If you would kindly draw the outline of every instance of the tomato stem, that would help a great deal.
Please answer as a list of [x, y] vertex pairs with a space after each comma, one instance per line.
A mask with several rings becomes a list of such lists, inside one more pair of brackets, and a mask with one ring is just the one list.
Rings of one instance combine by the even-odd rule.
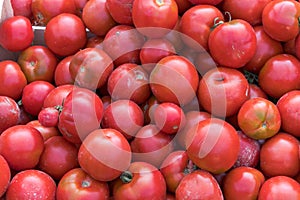
[[130, 183], [131, 182], [133, 178], [133, 174], [129, 171], [125, 171], [121, 174], [120, 179], [121, 179], [123, 183]]
[[197, 166], [190, 160], [188, 160], [188, 163], [185, 169], [184, 170], [184, 174], [189, 174], [196, 170], [197, 168]]
[[164, 1], [162, 0], [156, 0], [156, 3], [160, 6], [164, 5]]

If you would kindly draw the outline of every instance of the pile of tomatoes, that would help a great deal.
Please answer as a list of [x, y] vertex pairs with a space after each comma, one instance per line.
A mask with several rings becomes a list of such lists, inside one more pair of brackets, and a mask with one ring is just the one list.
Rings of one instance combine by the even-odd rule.
[[[55, 0], [11, 0], [14, 16], [9, 17], [0, 24], [0, 44], [5, 51], [13, 53], [15, 60], [0, 56], [0, 198], [9, 200], [22, 199], [65, 200], [69, 199], [160, 200], [170, 199], [187, 200], [281, 199], [300, 200], [300, 38], [299, 34], [300, 2], [293, 0], [254, 0], [250, 1], [230, 0]], [[43, 38], [36, 38], [35, 31], [37, 27], [44, 29]]]

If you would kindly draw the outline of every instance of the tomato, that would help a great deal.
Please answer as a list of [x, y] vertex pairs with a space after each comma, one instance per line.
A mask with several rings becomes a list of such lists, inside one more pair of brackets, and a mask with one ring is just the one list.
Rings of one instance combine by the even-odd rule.
[[237, 132], [230, 124], [223, 120], [216, 118], [212, 118], [201, 121], [189, 129], [186, 139], [186, 146], [188, 155], [191, 160], [200, 168], [206, 170], [215, 174], [219, 174], [227, 171], [233, 166], [237, 159], [239, 151], [240, 144], [239, 139]]
[[191, 2], [184, 0], [175, 0], [177, 4], [178, 8], [178, 12], [180, 16], [185, 12], [191, 7], [192, 7], [192, 6]]
[[193, 4], [197, 5], [198, 4], [205, 4], [216, 5], [222, 2], [224, 0], [187, 0]]
[[76, 12], [78, 16], [82, 17], [82, 12], [85, 5], [89, 0], [74, 0], [75, 5], [76, 7], [76, 11], [78, 12]]
[[175, 103], [181, 106], [187, 104], [196, 96], [196, 92], [199, 82], [199, 76], [197, 71], [195, 67], [189, 60], [182, 56], [174, 55], [172, 56], [167, 56], [160, 60], [152, 71], [150, 75], [150, 84], [151, 90], [154, 96], [161, 102], [170, 102]]
[[73, 80], [74, 80], [76, 85], [92, 90], [97, 90], [95, 89], [102, 87], [106, 83], [109, 76], [113, 70], [113, 62], [107, 53], [102, 50], [94, 48], [86, 48], [77, 52], [73, 57], [69, 65], [69, 71]]
[[15, 100], [19, 100], [22, 94], [23, 88], [27, 85], [27, 81], [25, 76], [20, 67], [16, 62], [8, 60], [4, 61], [0, 61], [0, 74], [2, 74], [2, 76], [0, 76], [0, 95], [9, 97], [14, 99]]
[[153, 199], [158, 200], [166, 200], [166, 183], [164, 177], [158, 169], [152, 165], [146, 162], [132, 162], [127, 170], [123, 172], [118, 180], [114, 183], [112, 193], [113, 191], [113, 196], [115, 200], [140, 200], [138, 199], [151, 200]]
[[61, 135], [57, 127], [46, 127], [41, 124], [38, 120], [33, 120], [29, 122], [26, 125], [30, 126], [38, 130], [42, 136], [44, 141], [45, 141], [54, 136]]
[[65, 99], [67, 96], [75, 87], [74, 85], [66, 84], [67, 85], [63, 85], [55, 87], [53, 90], [51, 90], [44, 100], [43, 104], [43, 108], [51, 107], [55, 107], [59, 109], [60, 109], [61, 106], [63, 106]]
[[254, 84], [251, 84], [250, 82], [249, 87], [249, 97], [250, 99], [253, 98], [259, 97], [267, 99], [268, 98], [266, 94], [258, 85]]
[[30, 46], [33, 40], [34, 36], [33, 30], [31, 26], [31, 23], [29, 19], [23, 16], [14, 16], [7, 19], [1, 23], [0, 28], [0, 45], [4, 48], [10, 51], [16, 52], [21, 51], [25, 49]]
[[148, 73], [144, 70], [142, 66], [132, 63], [126, 63], [118, 66], [110, 75], [108, 79], [107, 85], [107, 89], [109, 93], [113, 100], [128, 99], [133, 101], [138, 104], [144, 103], [149, 97], [151, 93], [149, 83], [149, 77]]
[[279, 54], [283, 53], [283, 47], [281, 43], [280, 42], [273, 39], [265, 32], [263, 26], [259, 25], [260, 26], [254, 26], [254, 30], [256, 35], [257, 42], [256, 44], [257, 46], [255, 55], [252, 58], [243, 68], [243, 69], [247, 70], [256, 74], [258, 74], [262, 67], [263, 67], [267, 60], [276, 55]]
[[299, 138], [300, 134], [300, 118], [298, 114], [296, 113], [300, 112], [298, 105], [299, 105], [300, 101], [300, 92], [299, 90], [295, 90], [285, 93], [277, 102], [277, 106], [279, 110], [281, 117], [282, 123], [281, 127], [283, 131], [287, 132]]
[[147, 124], [153, 124], [154, 122], [154, 118], [153, 114], [156, 107], [159, 103], [157, 99], [152, 95], [151, 95], [146, 102], [141, 105], [141, 107], [144, 113], [144, 122], [145, 126]]
[[170, 134], [175, 134], [179, 131], [182, 130], [186, 123], [186, 120], [185, 115], [182, 109], [176, 104], [168, 102], [166, 102], [159, 104], [155, 109], [154, 114], [154, 118], [155, 124], [159, 129], [165, 133]]
[[1, 154], [0, 156], [0, 174], [1, 178], [0, 183], [0, 197], [2, 197], [6, 191], [9, 185], [11, 178], [11, 173], [10, 168], [7, 162], [3, 156]]
[[88, 0], [83, 8], [82, 15], [82, 19], [85, 25], [90, 31], [96, 35], [100, 36], [104, 36], [110, 29], [116, 25], [116, 23], [110, 14], [106, 6], [106, 0]]
[[73, 143], [81, 144], [83, 140], [90, 132], [99, 128], [103, 115], [103, 104], [99, 96], [98, 96], [93, 92], [87, 89], [83, 88], [78, 88], [76, 87], [69, 93], [65, 99], [62, 110], [59, 116], [59, 120], [58, 127], [63, 136], [69, 141]]
[[218, 183], [214, 177], [208, 172], [204, 170], [195, 170], [195, 171], [191, 173], [186, 175], [180, 182], [175, 192], [176, 199], [189, 200], [195, 199], [199, 199], [208, 200], [208, 199], [215, 200], [220, 200], [224, 199], [223, 195]]
[[7, 161], [12, 169], [19, 171], [22, 170], [34, 168], [38, 164], [39, 160], [44, 148], [44, 141], [42, 136], [39, 131], [32, 127], [27, 125], [16, 125], [5, 130], [0, 136], [0, 153]]
[[132, 14], [132, 9], [133, 1], [135, 0], [106, 0], [106, 7], [112, 17], [117, 23], [125, 25], [133, 25]]
[[81, 19], [75, 15], [67, 13], [63, 13], [56, 16], [49, 21], [46, 26], [44, 34], [44, 39], [46, 44], [49, 49], [59, 56], [68, 56], [73, 54], [77, 52], [77, 51], [85, 46], [87, 40], [87, 36], [85, 26]]
[[124, 170], [127, 170], [130, 164], [132, 155], [129, 143], [123, 135], [118, 131], [114, 129], [98, 129], [91, 132], [84, 140], [79, 149], [78, 156], [78, 160], [80, 167], [92, 177], [97, 180], [102, 181], [111, 181], [119, 177]]
[[281, 132], [276, 135], [265, 142], [262, 146], [260, 154], [260, 168], [265, 175], [269, 177], [281, 175], [292, 177], [296, 176], [299, 171], [300, 167], [299, 158], [299, 142], [297, 138], [287, 133]]
[[36, 80], [41, 80], [51, 82], [53, 82], [54, 78], [54, 74], [57, 64], [57, 59], [55, 55], [46, 47], [44, 46], [35, 45], [29, 47], [23, 51], [21, 53], [18, 58], [18, 61], [17, 61], [26, 77], [28, 82], [32, 82]]
[[290, 40], [294, 38], [298, 35], [299, 31], [299, 27], [298, 22], [300, 15], [300, 4], [298, 1], [288, 0], [275, 0], [271, 1], [264, 7], [262, 15], [262, 22], [264, 29], [269, 36], [278, 41], [282, 41], [284, 42]]
[[175, 146], [174, 145], [173, 138], [172, 136], [161, 131], [153, 124], [149, 124], [144, 126], [139, 130], [130, 144], [131, 146], [133, 161], [138, 161], [147, 162], [157, 167], [160, 167], [164, 159], [173, 151]]
[[58, 125], [59, 114], [59, 110], [57, 108], [53, 107], [46, 107], [48, 108], [44, 108], [39, 112], [38, 117], [38, 119], [41, 124], [46, 127], [54, 127]]
[[268, 59], [268, 60], [260, 71], [258, 78], [259, 85], [268, 95], [274, 98], [279, 98], [285, 93], [296, 89], [300, 89], [300, 61], [294, 56], [287, 54], [279, 54]]
[[31, 8], [33, 15], [34, 19], [33, 20], [35, 25], [45, 26], [51, 19], [60, 14], [65, 13], [70, 13], [75, 14], [76, 12], [76, 8], [75, 1], [73, 0], [56, 0], [54, 4], [53, 1], [49, 0], [32, 0]]
[[262, 186], [259, 193], [258, 200], [262, 200], [281, 199], [299, 199], [300, 197], [300, 187], [299, 183], [295, 180], [289, 177], [283, 176], [275, 176], [265, 181]]
[[20, 125], [24, 125], [33, 120], [34, 117], [25, 111], [23, 105], [22, 107], [21, 103], [18, 102], [19, 110], [20, 110], [19, 117], [17, 124]]
[[87, 42], [86, 44], [86, 48], [97, 48], [103, 50], [103, 46], [104, 36], [100, 36], [94, 35], [90, 37], [89, 37]]
[[73, 78], [72, 78], [69, 70], [69, 66], [71, 61], [73, 57], [73, 55], [66, 57], [60, 61], [58, 63], [55, 69], [54, 74], [54, 82], [56, 86], [58, 86], [68, 84], [73, 84], [74, 82]]
[[95, 199], [108, 200], [109, 198], [109, 188], [107, 183], [105, 182], [101, 182], [94, 179], [86, 173], [80, 168], [76, 168], [67, 172], [60, 180], [57, 186], [56, 199], [59, 200], [83, 199]]
[[222, 185], [223, 185], [222, 189], [223, 189], [224, 198], [227, 199], [237, 200], [242, 199], [248, 200], [257, 199], [259, 191], [261, 187], [265, 180], [265, 178], [263, 174], [258, 170], [254, 168], [248, 167], [239, 167], [234, 169], [233, 169], [226, 174]]
[[179, 30], [182, 34], [181, 37], [184, 42], [187, 46], [196, 50], [201, 51], [208, 50], [208, 39], [211, 32], [211, 28], [214, 24], [214, 20], [217, 19], [224, 21], [223, 13], [216, 7], [211, 5], [204, 5], [197, 5], [192, 7], [185, 12], [182, 16], [180, 21]]
[[55, 199], [56, 187], [56, 185], [53, 179], [47, 174], [41, 171], [32, 169], [33, 170], [25, 170], [18, 173], [13, 177], [9, 186], [6, 195], [6, 200], [21, 199], [34, 199], [53, 200]]
[[32, 2], [32, 0], [11, 0], [11, 5], [13, 9], [13, 12], [15, 16], [19, 16], [20, 15], [28, 18], [31, 19], [33, 15], [32, 12], [31, 8]]
[[20, 113], [20, 109], [18, 105], [14, 100], [9, 97], [5, 96], [0, 96], [0, 111], [1, 109], [0, 116], [0, 120], [1, 118], [0, 125], [0, 134], [5, 130], [10, 127], [11, 127], [18, 124]]
[[239, 70], [225, 67], [219, 67], [210, 70], [206, 73], [204, 75], [200, 81], [199, 86], [197, 91], [197, 95], [200, 105], [207, 111], [213, 115], [221, 117], [227, 117], [235, 115], [238, 111], [244, 102], [249, 99], [249, 85], [247, 80], [243, 74]]
[[264, 98], [256, 97], [258, 98], [253, 98], [246, 101], [241, 107], [238, 113], [238, 124], [241, 130], [248, 136], [254, 139], [266, 139], [271, 137], [278, 133], [280, 129], [281, 125], [281, 117], [278, 109], [276, 105], [270, 101]]
[[25, 86], [23, 90], [22, 99], [22, 104], [24, 107], [25, 111], [34, 116], [37, 116], [38, 114], [42, 109], [44, 102], [44, 101], [47, 96], [55, 87], [51, 83], [44, 81], [34, 81]]
[[142, 109], [134, 102], [130, 100], [116, 100], [108, 105], [104, 112], [102, 121], [101, 122], [101, 127], [104, 128], [112, 128], [117, 130], [123, 134], [127, 139], [131, 139], [135, 136], [138, 131], [144, 124], [144, 118]]
[[37, 167], [48, 174], [55, 180], [60, 180], [64, 174], [68, 172], [70, 170], [79, 166], [77, 159], [78, 149], [74, 144], [69, 142], [62, 136], [54, 136], [45, 141], [44, 146], [44, 150], [40, 158], [39, 163]]
[[167, 0], [163, 1], [159, 0], [134, 0], [132, 8], [132, 17], [134, 26], [144, 35], [148, 37], [154, 38], [158, 38], [163, 36], [167, 34], [171, 30], [174, 28], [178, 19], [178, 8], [177, 4], [175, 0]]
[[256, 41], [257, 43], [255, 32], [253, 28], [247, 21], [239, 19], [235, 19], [228, 22], [221, 23], [215, 28], [213, 30], [210, 34], [208, 40], [208, 45], [210, 53], [213, 59], [220, 65], [232, 68], [240, 68], [244, 66], [248, 62], [252, 59], [255, 54], [256, 50]]

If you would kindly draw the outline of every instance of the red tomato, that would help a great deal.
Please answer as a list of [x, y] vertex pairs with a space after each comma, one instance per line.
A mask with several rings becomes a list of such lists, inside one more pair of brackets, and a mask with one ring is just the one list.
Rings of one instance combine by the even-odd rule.
[[270, 101], [264, 98], [256, 97], [258, 98], [253, 98], [246, 101], [241, 107], [238, 113], [238, 124], [241, 130], [248, 136], [254, 139], [260, 140], [261, 139], [266, 139], [271, 137], [278, 133], [280, 129], [281, 125], [281, 117], [278, 109], [276, 105]]
[[249, 85], [247, 80], [243, 74], [239, 70], [223, 67], [220, 67], [209, 70], [207, 73], [206, 72], [200, 81], [197, 93], [197, 95], [200, 105], [207, 111], [213, 115], [221, 117], [227, 117], [235, 115], [238, 111], [244, 102], [249, 99]]
[[106, 83], [109, 76], [113, 70], [113, 62], [107, 53], [102, 50], [94, 48], [86, 48], [77, 52], [73, 57], [69, 65], [69, 71], [73, 80], [74, 80], [76, 85], [92, 90], [97, 90], [95, 89], [102, 87]]
[[32, 0], [11, 0], [11, 5], [13, 9], [13, 12], [15, 16], [19, 16], [20, 15], [28, 18], [31, 19], [33, 14], [32, 13], [31, 7], [32, 3]]
[[29, 19], [23, 16], [14, 16], [7, 19], [1, 23], [0, 28], [0, 45], [7, 50], [15, 52], [24, 50], [25, 49], [30, 46], [33, 40], [34, 36], [33, 30]]
[[21, 170], [30, 169], [34, 168], [38, 163], [44, 148], [44, 141], [42, 136], [37, 129], [27, 125], [16, 125], [5, 130], [0, 136], [0, 153], [7, 161], [12, 169], [19, 171]]
[[211, 32], [211, 28], [214, 24], [214, 20], [217, 19], [224, 21], [223, 13], [215, 6], [209, 5], [203, 4], [205, 5], [197, 5], [192, 7], [185, 12], [182, 16], [180, 21], [179, 30], [182, 34], [181, 37], [185, 44], [189, 47], [195, 50], [200, 51], [208, 50], [208, 39]]
[[25, 76], [20, 67], [16, 62], [8, 60], [4, 61], [0, 61], [0, 74], [2, 74], [2, 76], [0, 76], [0, 95], [9, 97], [14, 99], [15, 100], [19, 100], [22, 94], [23, 88], [27, 85], [27, 81]]
[[175, 103], [181, 106], [187, 104], [196, 96], [196, 92], [199, 82], [199, 76], [197, 71], [195, 67], [189, 60], [182, 56], [174, 55], [172, 56], [167, 56], [160, 60], [152, 71], [150, 75], [150, 84], [151, 90], [154, 96], [161, 102], [170, 102]]
[[1, 175], [0, 184], [0, 198], [4, 195], [9, 185], [11, 178], [11, 173], [10, 168], [7, 162], [3, 156], [1, 154], [0, 157], [0, 177]]
[[90, 37], [89, 37], [87, 42], [86, 44], [86, 48], [97, 48], [103, 50], [103, 46], [104, 36], [100, 36], [94, 35]]
[[224, 0], [187, 0], [193, 4], [197, 5], [198, 4], [205, 4], [216, 5], [222, 2]]
[[59, 113], [60, 112], [57, 108], [53, 107], [46, 107], [48, 108], [44, 108], [39, 112], [38, 117], [38, 119], [41, 124], [46, 127], [54, 127], [58, 125]]
[[127, 139], [131, 139], [135, 136], [138, 131], [144, 124], [144, 117], [142, 109], [134, 102], [130, 100], [116, 100], [108, 105], [104, 112], [102, 121], [101, 122], [101, 127], [104, 128], [112, 128], [117, 130], [123, 134]]
[[111, 181], [119, 177], [124, 170], [127, 170], [130, 164], [132, 156], [130, 146], [128, 142], [124, 136], [118, 131], [114, 129], [98, 129], [91, 132], [84, 140], [79, 149], [78, 156], [78, 160], [80, 167], [92, 177], [97, 180], [102, 181]]
[[44, 141], [45, 141], [54, 136], [61, 135], [57, 127], [46, 127], [42, 125], [41, 124], [38, 120], [33, 120], [29, 122], [26, 125], [30, 126], [38, 130], [42, 136]]
[[254, 29], [247, 21], [239, 19], [234, 19], [234, 20], [227, 22], [222, 23], [217, 26], [210, 34], [208, 40], [208, 45], [210, 53], [213, 59], [220, 65], [232, 68], [239, 68], [244, 66], [248, 62], [252, 59], [255, 54], [256, 50], [256, 43], [257, 41]]
[[64, 174], [68, 172], [70, 170], [79, 166], [77, 159], [78, 149], [74, 144], [69, 142], [62, 136], [54, 136], [45, 141], [44, 146], [44, 150], [42, 154], [41, 155], [39, 163], [37, 167], [48, 174], [55, 180], [60, 180]]
[[148, 37], [154, 38], [158, 38], [163, 36], [167, 34], [171, 30], [174, 28], [178, 19], [178, 8], [177, 4], [175, 0], [167, 0], [163, 1], [157, 0], [134, 0], [132, 8], [132, 16], [133, 22], [135, 26], [138, 30], [140, 32], [144, 35]]
[[44, 108], [51, 107], [55, 107], [59, 109], [62, 109], [59, 107], [62, 107], [64, 103], [65, 99], [67, 96], [76, 86], [68, 84], [64, 85], [58, 86], [51, 90], [50, 92], [46, 97], [44, 100], [43, 107]]
[[258, 78], [259, 86], [270, 96], [275, 98], [279, 98], [285, 93], [296, 89], [300, 89], [300, 61], [295, 57], [291, 55], [287, 54], [278, 54], [278, 55], [271, 57], [264, 65], [260, 71]]
[[6, 200], [21, 199], [33, 199], [54, 200], [55, 198], [56, 188], [56, 184], [52, 178], [47, 174], [41, 171], [32, 169], [33, 170], [25, 170], [18, 173], [13, 177], [9, 186], [6, 195]]
[[82, 19], [85, 25], [90, 31], [96, 35], [100, 36], [104, 36], [110, 29], [116, 25], [116, 23], [110, 14], [109, 11], [106, 6], [106, 0], [88, 0], [83, 8], [82, 15]]
[[185, 12], [191, 7], [192, 7], [192, 6], [191, 2], [184, 0], [175, 0], [177, 4], [178, 8], [178, 12], [180, 16]]
[[219, 174], [227, 171], [233, 166], [237, 159], [239, 151], [240, 144], [238, 135], [236, 131], [230, 124], [223, 120], [216, 118], [212, 118], [201, 121], [189, 129], [186, 139], [186, 146], [188, 155], [191, 160], [200, 168], [206, 170], [215, 174]]
[[152, 165], [146, 162], [132, 162], [127, 170], [123, 172], [119, 179], [114, 183], [112, 193], [113, 191], [113, 196], [114, 200], [138, 200], [142, 199], [147, 200], [166, 200], [166, 183], [164, 177], [158, 169]]
[[73, 84], [74, 82], [73, 78], [72, 78], [69, 70], [69, 66], [71, 61], [73, 57], [73, 55], [66, 57], [60, 61], [58, 63], [55, 70], [54, 75], [54, 81], [56, 86], [58, 86], [68, 84]]
[[25, 111], [34, 116], [37, 116], [38, 114], [42, 109], [44, 102], [44, 101], [47, 96], [55, 87], [51, 83], [44, 81], [34, 81], [25, 86], [23, 91], [22, 98], [22, 104], [24, 107]]
[[289, 177], [283, 176], [276, 176], [269, 179], [264, 182], [261, 188], [258, 196], [258, 200], [262, 200], [281, 199], [300, 199], [300, 184], [295, 180]]
[[60, 180], [57, 186], [56, 199], [56, 200], [60, 200], [83, 199], [95, 199], [108, 200], [109, 198], [109, 188], [107, 183], [105, 182], [101, 182], [94, 179], [86, 173], [80, 168], [76, 168], [67, 172]]
[[224, 198], [221, 190], [218, 183], [214, 177], [208, 172], [204, 170], [195, 170], [195, 171], [191, 173], [186, 175], [180, 182], [177, 188], [175, 193], [176, 199], [187, 200], [199, 199], [208, 200], [223, 200]]
[[58, 62], [56, 57], [48, 48], [44, 46], [35, 45], [29, 47], [23, 51], [22, 52], [19, 56], [17, 61], [26, 77], [28, 82], [32, 82], [36, 80], [41, 80], [51, 82], [53, 82], [54, 78], [54, 73]]
[[152, 95], [151, 95], [147, 101], [143, 104], [141, 106], [144, 113], [144, 124], [153, 124], [154, 122], [154, 118], [153, 114], [156, 107], [159, 103], [157, 99]]
[[254, 84], [251, 84], [250, 82], [249, 87], [249, 97], [250, 99], [254, 98], [259, 97], [263, 98], [268, 99], [267, 95], [266, 94], [258, 85]]
[[90, 132], [99, 128], [103, 115], [103, 104], [99, 96], [98, 96], [93, 92], [87, 89], [83, 88], [76, 87], [69, 93], [65, 99], [62, 110], [59, 116], [59, 120], [58, 127], [63, 136], [69, 141], [73, 143], [81, 144], [84, 139]]
[[133, 1], [135, 0], [106, 0], [106, 7], [112, 17], [117, 23], [125, 25], [133, 25], [132, 14], [132, 9]]
[[46, 26], [44, 36], [45, 42], [48, 48], [52, 51], [59, 56], [68, 56], [73, 54], [77, 52], [77, 51], [85, 46], [87, 40], [87, 36], [85, 26], [81, 19], [75, 15], [67, 13], [63, 13], [51, 19]]
[[233, 169], [226, 174], [222, 184], [223, 185], [222, 189], [223, 189], [224, 198], [226, 199], [237, 200], [243, 199], [244, 200], [250, 200], [257, 199], [259, 191], [265, 179], [264, 175], [258, 170], [254, 168], [248, 167], [240, 167]]
[[0, 134], [5, 130], [10, 127], [17, 125], [19, 121], [20, 112], [21, 112], [19, 107], [17, 103], [12, 99], [10, 97], [4, 96], [0, 96], [0, 111], [1, 109], [0, 116], [0, 120], [1, 118], [0, 125]]
[[300, 29], [299, 28], [298, 22], [300, 15], [300, 4], [298, 1], [290, 0], [275, 0], [271, 1], [264, 7], [262, 15], [262, 23], [265, 31], [274, 39], [280, 41], [286, 41], [290, 40], [294, 38], [298, 35]]

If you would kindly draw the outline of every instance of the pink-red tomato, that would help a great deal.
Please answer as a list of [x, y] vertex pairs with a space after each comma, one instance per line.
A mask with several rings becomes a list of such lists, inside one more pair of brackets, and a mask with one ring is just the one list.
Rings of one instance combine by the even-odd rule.
[[249, 83], [249, 96], [250, 100], [252, 98], [260, 97], [263, 98], [268, 99], [267, 95], [258, 85], [251, 83]]
[[39, 112], [38, 117], [38, 119], [41, 124], [46, 127], [54, 127], [58, 125], [59, 113], [59, 108], [51, 107], [46, 107], [48, 108], [44, 108]]
[[11, 5], [13, 9], [13, 12], [15, 16], [19, 16], [20, 15], [28, 18], [31, 19], [33, 15], [32, 12], [31, 6], [32, 4], [32, 0], [11, 0]]
[[32, 120], [25, 125], [27, 125], [32, 127], [38, 130], [39, 131], [43, 138], [44, 142], [50, 138], [54, 136], [61, 135], [61, 134], [58, 129], [57, 127], [46, 127], [41, 124], [38, 120]]
[[58, 86], [68, 84], [73, 84], [74, 82], [74, 81], [70, 73], [69, 68], [70, 63], [73, 57], [73, 55], [66, 57], [60, 61], [58, 63], [55, 70], [54, 75], [54, 81], [56, 86]]
[[1, 109], [0, 116], [0, 134], [5, 130], [10, 127], [17, 125], [19, 121], [20, 111], [20, 109], [18, 105], [12, 98], [5, 96], [0, 96], [0, 111]]
[[11, 173], [10, 168], [7, 162], [3, 156], [1, 154], [0, 157], [0, 177], [1, 175], [0, 184], [0, 198], [4, 195], [9, 185], [11, 178]]
[[106, 7], [112, 17], [117, 23], [125, 25], [133, 25], [132, 14], [132, 9], [133, 1], [135, 0], [106, 0]]

